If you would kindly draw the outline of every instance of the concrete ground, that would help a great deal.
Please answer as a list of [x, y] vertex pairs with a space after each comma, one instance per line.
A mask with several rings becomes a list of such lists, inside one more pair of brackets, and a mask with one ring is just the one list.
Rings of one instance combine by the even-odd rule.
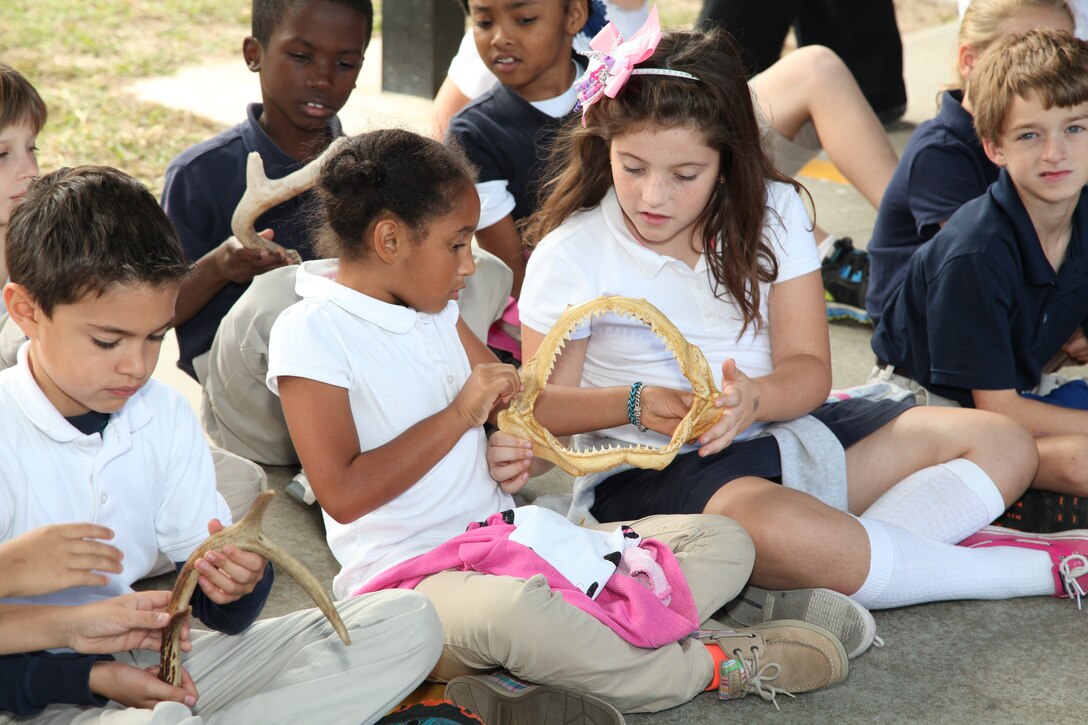
[[[1080, 721], [1088, 679], [1079, 649], [1088, 642], [1088, 611], [1080, 611], [1069, 601], [1041, 597], [1006, 601], [941, 603], [875, 613], [879, 634], [886, 644], [852, 661], [848, 682], [794, 699], [780, 698], [781, 712], [755, 697], [725, 704], [706, 694], [684, 706], [652, 715], [629, 716], [630, 723], [712, 723], [728, 718], [746, 722], [814, 722], [1055, 723]], [[191, 111], [230, 126], [243, 117], [245, 103], [260, 98], [256, 76], [247, 72], [240, 60], [181, 71], [173, 77], [145, 81], [132, 88], [140, 97]], [[903, 37], [910, 105], [906, 118], [888, 129], [893, 144], [901, 150], [915, 124], [933, 115], [938, 88], [950, 78], [955, 29], [951, 24], [910, 33]], [[359, 87], [341, 116], [349, 133], [390, 124], [428, 131], [430, 102], [380, 91], [380, 47], [370, 47]], [[876, 213], [851, 187], [844, 185], [826, 165], [813, 164], [800, 177], [813, 195], [821, 227], [865, 245]], [[300, 555], [320, 580], [328, 583], [339, 568], [325, 545], [319, 516], [281, 495], [273, 505], [266, 529], [271, 537]], [[831, 327], [834, 385], [840, 388], [863, 382], [872, 364], [868, 328], [836, 324]], [[264, 614], [272, 617], [310, 605], [300, 588], [280, 574]], [[156, 376], [183, 390], [198, 409], [200, 389], [174, 367], [176, 347], [165, 347]], [[569, 492], [570, 480], [554, 473], [530, 484], [529, 496]], [[280, 493], [294, 471], [283, 468], [268, 468], [270, 482]]]

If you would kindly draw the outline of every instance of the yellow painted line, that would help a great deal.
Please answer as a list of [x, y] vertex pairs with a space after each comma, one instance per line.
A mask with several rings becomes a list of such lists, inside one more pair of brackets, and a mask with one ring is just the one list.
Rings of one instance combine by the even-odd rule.
[[850, 183], [842, 174], [832, 162], [822, 159], [814, 159], [809, 162], [799, 171], [798, 175], [809, 178], [829, 181], [842, 184], [848, 184]]

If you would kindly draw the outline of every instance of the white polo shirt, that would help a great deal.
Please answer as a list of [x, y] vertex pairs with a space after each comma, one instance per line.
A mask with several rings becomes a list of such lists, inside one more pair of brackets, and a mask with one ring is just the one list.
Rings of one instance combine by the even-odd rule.
[[[702, 350], [720, 387], [721, 364], [731, 356], [749, 377], [763, 376], [773, 370], [769, 331], [768, 296], [772, 283], [760, 283], [760, 310], [764, 324], [758, 331], [751, 323], [741, 336], [742, 316], [731, 297], [716, 298], [705, 256], [700, 256], [694, 270], [682, 261], [658, 253], [640, 244], [627, 228], [614, 190], [610, 190], [598, 207], [576, 213], [543, 239], [531, 254], [519, 304], [521, 323], [536, 332], [547, 333], [567, 307], [602, 296], [615, 295], [646, 299], [661, 310], [690, 342]], [[590, 327], [575, 331], [574, 338], [590, 336], [581, 383], [587, 387], [628, 386], [635, 382], [681, 389], [691, 389], [670, 352], [645, 324], [609, 314], [595, 319]], [[779, 215], [768, 214], [767, 237], [779, 263], [778, 283], [819, 269], [820, 262], [807, 214], [800, 198], [790, 185], [774, 183], [768, 185], [768, 204]], [[624, 441], [659, 446], [668, 439], [653, 432], [641, 433], [632, 425], [601, 431], [601, 435]], [[749, 438], [764, 426], [756, 423], [737, 439]]]
[[[322, 260], [302, 264], [297, 272], [296, 291], [304, 299], [285, 310], [271, 329], [267, 385], [278, 395], [277, 377], [286, 375], [307, 378], [346, 389], [362, 452], [372, 450], [394, 439], [411, 426], [450, 405], [471, 373], [468, 359], [457, 333], [458, 307], [453, 301], [436, 316], [385, 303], [334, 282], [338, 261]], [[392, 501], [349, 524], [340, 524], [325, 514], [328, 545], [343, 567], [332, 584], [336, 598], [343, 598], [382, 571], [425, 552], [465, 531], [468, 524], [513, 506], [513, 500], [499, 489], [485, 465], [486, 439], [482, 427], [467, 431], [449, 452], [415, 484]]]
[[0, 493], [0, 540], [7, 540], [38, 527], [51, 524], [89, 522], [112, 528], [116, 537], [109, 542], [124, 552], [122, 574], [109, 576], [108, 586], [75, 588], [27, 600], [42, 604], [76, 604], [132, 592], [130, 584], [149, 572], [160, 549], [174, 561], [183, 561], [208, 535], [207, 522], [214, 517], [229, 525], [230, 510], [217, 492], [212, 460], [198, 423], [185, 399], [173, 389], [152, 379], [113, 415], [103, 433], [86, 435], [67, 422], [46, 397], [33, 378], [27, 359], [29, 342], [20, 348], [16, 365], [0, 373]]

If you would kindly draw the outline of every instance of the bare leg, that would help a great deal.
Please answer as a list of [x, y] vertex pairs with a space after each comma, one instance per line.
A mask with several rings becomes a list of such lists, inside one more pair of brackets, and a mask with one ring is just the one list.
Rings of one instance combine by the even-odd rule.
[[1071, 434], [1050, 436], [1036, 439], [1039, 456], [1039, 468], [1031, 486], [1038, 489], [1081, 496], [1088, 496], [1088, 436]]
[[995, 483], [1007, 506], [1020, 497], [1036, 470], [1037, 458], [1033, 451], [1034, 443], [1027, 431], [1007, 417], [978, 410], [926, 407], [915, 407], [905, 412], [885, 426], [850, 448], [846, 454], [850, 512], [860, 515], [887, 490], [912, 473], [923, 468], [963, 457], [978, 465]]
[[831, 160], [874, 207], [878, 207], [888, 182], [898, 162], [897, 156], [882, 126], [866, 100], [848, 68], [834, 52], [822, 46], [811, 45], [801, 48], [787, 55], [751, 80], [760, 108], [777, 132], [792, 140], [806, 121], [811, 119], [823, 146]]
[[869, 545], [867, 532], [853, 517], [824, 504], [812, 496], [759, 478], [749, 477], [734, 480], [717, 491], [707, 504], [703, 512], [726, 515], [741, 524], [751, 537], [756, 551], [756, 559], [751, 578], [752, 584], [771, 589], [828, 588], [850, 595], [860, 589], [869, 571]]

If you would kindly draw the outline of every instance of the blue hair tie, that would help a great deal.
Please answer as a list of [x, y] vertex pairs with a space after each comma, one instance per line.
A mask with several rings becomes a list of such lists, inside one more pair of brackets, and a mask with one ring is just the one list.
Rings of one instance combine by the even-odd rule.
[[604, 28], [607, 23], [607, 11], [603, 0], [589, 0], [588, 7], [588, 16], [581, 32], [588, 38], [593, 38], [598, 32]]

